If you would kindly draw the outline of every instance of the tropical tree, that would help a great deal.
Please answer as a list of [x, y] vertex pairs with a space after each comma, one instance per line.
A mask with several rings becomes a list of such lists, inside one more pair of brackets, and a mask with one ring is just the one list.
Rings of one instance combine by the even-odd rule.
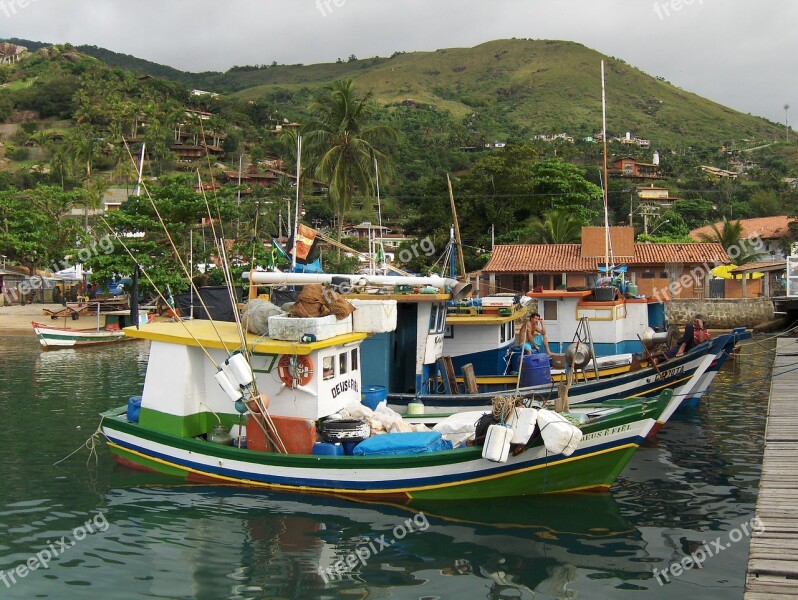
[[351, 80], [340, 80], [323, 89], [311, 104], [312, 119], [303, 127], [303, 135], [311, 154], [317, 157], [314, 174], [328, 185], [329, 196], [338, 218], [338, 238], [341, 239], [344, 220], [351, 208], [353, 197], [358, 193], [365, 197], [372, 196], [374, 191], [374, 166], [376, 160], [382, 177], [388, 175], [390, 164], [388, 157], [378, 146], [395, 141], [398, 137], [396, 130], [388, 125], [371, 123], [374, 114], [373, 91], [358, 95]]
[[582, 220], [570, 210], [560, 209], [552, 209], [544, 213], [544, 218], [535, 217], [531, 222], [526, 233], [520, 241], [524, 243], [535, 243], [556, 244], [577, 243], [581, 241], [581, 229], [584, 224]]
[[701, 242], [721, 244], [728, 254], [732, 264], [739, 265], [755, 261], [765, 255], [762, 244], [745, 237], [741, 220], [730, 221], [724, 216], [721, 222], [711, 225], [708, 233], [703, 232], [698, 235]]

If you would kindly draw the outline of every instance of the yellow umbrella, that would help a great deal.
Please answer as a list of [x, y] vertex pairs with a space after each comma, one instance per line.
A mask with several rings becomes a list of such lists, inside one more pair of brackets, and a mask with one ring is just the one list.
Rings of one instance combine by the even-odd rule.
[[[738, 266], [735, 265], [719, 265], [711, 270], [712, 275], [725, 279], [734, 279], [736, 275], [730, 272]], [[758, 279], [763, 277], [763, 273], [759, 272], [752, 273], [747, 273], [747, 279]], [[741, 278], [741, 274], [737, 272], [737, 278]]]

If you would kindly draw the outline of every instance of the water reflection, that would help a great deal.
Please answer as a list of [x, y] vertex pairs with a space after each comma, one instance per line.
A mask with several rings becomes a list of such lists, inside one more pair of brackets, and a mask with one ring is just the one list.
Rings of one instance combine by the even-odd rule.
[[[651, 578], [650, 560], [641, 535], [620, 513], [616, 502], [609, 494], [556, 496], [510, 501], [417, 506], [359, 503], [335, 498], [255, 492], [233, 488], [178, 486], [128, 486], [147, 479], [118, 470], [112, 482], [124, 486], [111, 488], [107, 495], [108, 516], [120, 538], [126, 540], [126, 567], [150, 574], [138, 589], [141, 594], [239, 598], [316, 597], [343, 595], [382, 597], [403, 593], [398, 588], [412, 588], [412, 597], [476, 597], [501, 597], [531, 598], [537, 593], [553, 598], [575, 598], [578, 593], [569, 587], [581, 574], [604, 579], [645, 582]], [[95, 549], [99, 556], [111, 556], [116, 548]], [[193, 582], [191, 590], [175, 588], [178, 582]]]

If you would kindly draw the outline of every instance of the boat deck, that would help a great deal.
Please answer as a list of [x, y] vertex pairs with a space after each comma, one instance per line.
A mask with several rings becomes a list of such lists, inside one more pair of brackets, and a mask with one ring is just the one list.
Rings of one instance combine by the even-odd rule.
[[795, 390], [798, 385], [798, 372], [794, 366], [798, 360], [798, 347], [793, 338], [777, 339], [777, 351], [772, 372], [782, 374], [772, 379], [765, 436], [765, 448], [756, 511], [759, 527], [751, 536], [744, 600], [763, 600], [798, 597], [798, 435], [798, 414], [795, 410]]

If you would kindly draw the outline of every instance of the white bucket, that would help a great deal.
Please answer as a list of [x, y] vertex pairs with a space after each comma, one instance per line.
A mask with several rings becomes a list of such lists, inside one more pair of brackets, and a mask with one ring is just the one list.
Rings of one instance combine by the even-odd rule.
[[488, 427], [482, 453], [482, 457], [490, 461], [503, 463], [507, 461], [508, 459], [512, 434], [512, 430], [508, 427], [498, 424], [493, 424]]
[[537, 421], [537, 409], [533, 408], [514, 408], [506, 424], [513, 430], [512, 444], [526, 444], [534, 432]]
[[557, 454], [561, 453], [566, 456], [570, 456], [575, 450], [582, 438], [582, 431], [559, 414], [553, 411], [542, 409], [538, 411], [537, 419], [537, 423], [540, 429], [544, 445], [549, 452]]
[[425, 408], [423, 403], [417, 402], [408, 403], [407, 416], [419, 416], [425, 414]]

